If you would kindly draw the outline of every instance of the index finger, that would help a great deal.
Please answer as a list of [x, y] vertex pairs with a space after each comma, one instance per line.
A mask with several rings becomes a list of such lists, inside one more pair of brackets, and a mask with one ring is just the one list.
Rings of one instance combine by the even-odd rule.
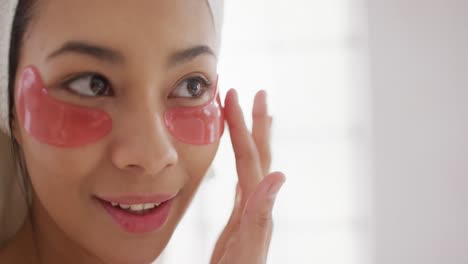
[[250, 133], [247, 128], [242, 111], [238, 102], [237, 92], [232, 88], [226, 95], [225, 108], [225, 113], [236, 161], [236, 167], [239, 179], [239, 183], [243, 193], [243, 200], [245, 201], [255, 189], [262, 179], [262, 170], [258, 151], [254, 141]]
[[253, 125], [252, 126], [252, 135], [259, 154], [263, 175], [267, 175], [269, 172], [271, 164], [271, 149], [270, 145], [271, 129], [272, 117], [268, 113], [266, 98], [266, 90], [261, 90], [256, 94], [252, 114]]

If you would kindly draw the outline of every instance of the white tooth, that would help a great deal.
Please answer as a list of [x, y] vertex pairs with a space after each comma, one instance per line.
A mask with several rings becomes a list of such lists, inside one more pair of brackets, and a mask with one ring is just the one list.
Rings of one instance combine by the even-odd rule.
[[111, 202], [111, 205], [115, 207], [116, 205], [117, 207], [118, 203]]
[[120, 204], [118, 205], [123, 209], [129, 209], [130, 207], [130, 205]]
[[147, 209], [152, 209], [157, 205], [153, 204], [145, 204], [144, 207], [145, 211]]
[[130, 210], [135, 211], [140, 211], [144, 209], [144, 204], [134, 204], [136, 205], [131, 205], [130, 208]]
[[155, 203], [155, 206], [159, 206], [161, 204], [159, 203]]

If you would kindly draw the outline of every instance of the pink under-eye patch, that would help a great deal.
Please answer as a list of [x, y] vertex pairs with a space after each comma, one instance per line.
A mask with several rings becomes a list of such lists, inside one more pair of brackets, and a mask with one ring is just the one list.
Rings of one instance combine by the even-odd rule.
[[[20, 77], [16, 103], [20, 122], [26, 132], [42, 143], [60, 147], [79, 147], [97, 142], [111, 132], [113, 124], [110, 115], [106, 112], [100, 109], [79, 106], [58, 100], [50, 96], [36, 67], [28, 66], [22, 73]], [[199, 145], [211, 144], [220, 139], [224, 131], [224, 116], [217, 88], [215, 88], [213, 95], [209, 102], [203, 105], [195, 107], [175, 107], [168, 110], [164, 115], [165, 124], [170, 133], [178, 140], [188, 144]]]
[[213, 95], [208, 103], [195, 107], [176, 107], [167, 111], [164, 117], [166, 126], [175, 138], [185, 143], [195, 145], [205, 145], [214, 143], [222, 137], [224, 130], [224, 114], [216, 84]]
[[93, 143], [99, 140], [108, 134], [112, 129], [112, 120], [110, 116], [102, 110], [74, 105], [64, 102], [55, 99], [49, 95], [40, 76], [38, 69], [33, 66], [28, 66], [23, 72], [19, 80], [19, 85], [17, 97], [17, 107], [20, 121], [26, 132], [41, 142], [47, 144], [60, 147], [77, 147]]

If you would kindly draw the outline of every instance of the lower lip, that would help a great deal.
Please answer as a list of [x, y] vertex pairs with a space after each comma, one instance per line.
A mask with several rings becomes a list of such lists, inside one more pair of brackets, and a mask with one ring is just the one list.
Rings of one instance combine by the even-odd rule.
[[163, 203], [159, 206], [146, 213], [141, 215], [125, 211], [125, 210], [112, 206], [109, 202], [103, 201], [98, 199], [101, 204], [103, 205], [104, 209], [108, 212], [112, 219], [126, 231], [132, 233], [146, 233], [155, 231], [160, 229], [164, 225], [168, 218], [173, 200], [174, 198]]

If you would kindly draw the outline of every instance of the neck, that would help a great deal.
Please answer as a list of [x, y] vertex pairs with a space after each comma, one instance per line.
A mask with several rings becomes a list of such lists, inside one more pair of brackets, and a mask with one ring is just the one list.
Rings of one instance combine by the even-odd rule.
[[27, 218], [21, 228], [16, 234], [4, 247], [0, 249], [0, 262], [4, 263], [33, 264], [37, 264], [38, 262], [34, 248], [34, 244], [30, 236], [31, 232], [31, 227], [30, 222]]

